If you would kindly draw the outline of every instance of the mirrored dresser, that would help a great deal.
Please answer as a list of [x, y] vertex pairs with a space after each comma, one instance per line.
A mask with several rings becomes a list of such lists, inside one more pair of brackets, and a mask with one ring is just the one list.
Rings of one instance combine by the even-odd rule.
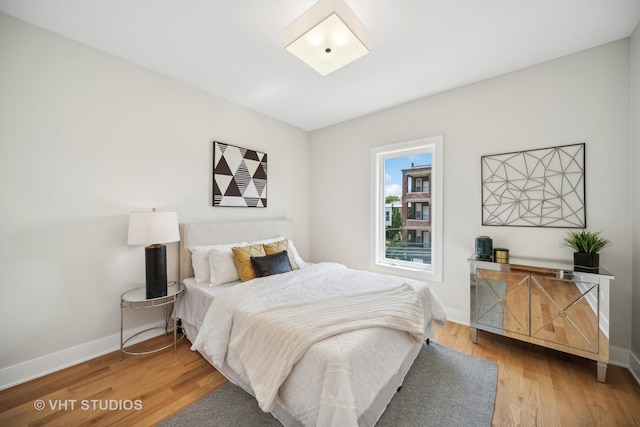
[[587, 358], [596, 361], [598, 381], [605, 382], [607, 366], [609, 359], [609, 288], [614, 276], [603, 268], [582, 271], [570, 264], [549, 260], [518, 258], [510, 257], [508, 262], [502, 263], [478, 260], [474, 254], [468, 260], [470, 267], [470, 325], [472, 342], [477, 343], [479, 329]]

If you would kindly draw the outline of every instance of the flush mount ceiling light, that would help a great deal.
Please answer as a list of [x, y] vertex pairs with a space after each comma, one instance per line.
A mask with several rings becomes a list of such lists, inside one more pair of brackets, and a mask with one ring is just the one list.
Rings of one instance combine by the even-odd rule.
[[369, 53], [370, 39], [370, 34], [355, 14], [343, 0], [321, 0], [285, 28], [285, 48], [324, 77], [336, 70]]

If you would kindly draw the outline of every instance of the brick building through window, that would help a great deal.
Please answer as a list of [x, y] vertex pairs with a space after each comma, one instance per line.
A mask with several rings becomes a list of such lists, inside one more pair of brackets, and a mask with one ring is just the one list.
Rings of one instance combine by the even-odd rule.
[[402, 241], [406, 242], [408, 246], [427, 248], [431, 248], [431, 202], [430, 193], [431, 175], [432, 165], [415, 165], [412, 163], [410, 168], [402, 170], [402, 194], [401, 198], [402, 208]]

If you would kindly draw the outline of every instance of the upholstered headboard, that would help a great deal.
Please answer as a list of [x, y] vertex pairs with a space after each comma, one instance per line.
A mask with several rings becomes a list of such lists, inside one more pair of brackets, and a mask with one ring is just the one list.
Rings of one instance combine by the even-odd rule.
[[189, 247], [222, 244], [247, 241], [247, 242], [281, 236], [294, 240], [293, 231], [293, 221], [281, 219], [279, 220], [272, 220], [237, 222], [203, 223], [180, 224], [180, 269], [179, 276], [181, 281], [194, 275]]

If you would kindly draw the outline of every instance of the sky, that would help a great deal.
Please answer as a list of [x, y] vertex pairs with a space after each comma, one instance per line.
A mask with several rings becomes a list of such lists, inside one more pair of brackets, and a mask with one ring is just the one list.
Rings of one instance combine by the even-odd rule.
[[401, 198], [402, 184], [402, 170], [405, 169], [410, 168], [412, 163], [416, 165], [427, 165], [431, 164], [431, 153], [423, 154], [410, 156], [406, 156], [388, 159], [385, 160], [385, 197], [392, 195], [395, 195]]

